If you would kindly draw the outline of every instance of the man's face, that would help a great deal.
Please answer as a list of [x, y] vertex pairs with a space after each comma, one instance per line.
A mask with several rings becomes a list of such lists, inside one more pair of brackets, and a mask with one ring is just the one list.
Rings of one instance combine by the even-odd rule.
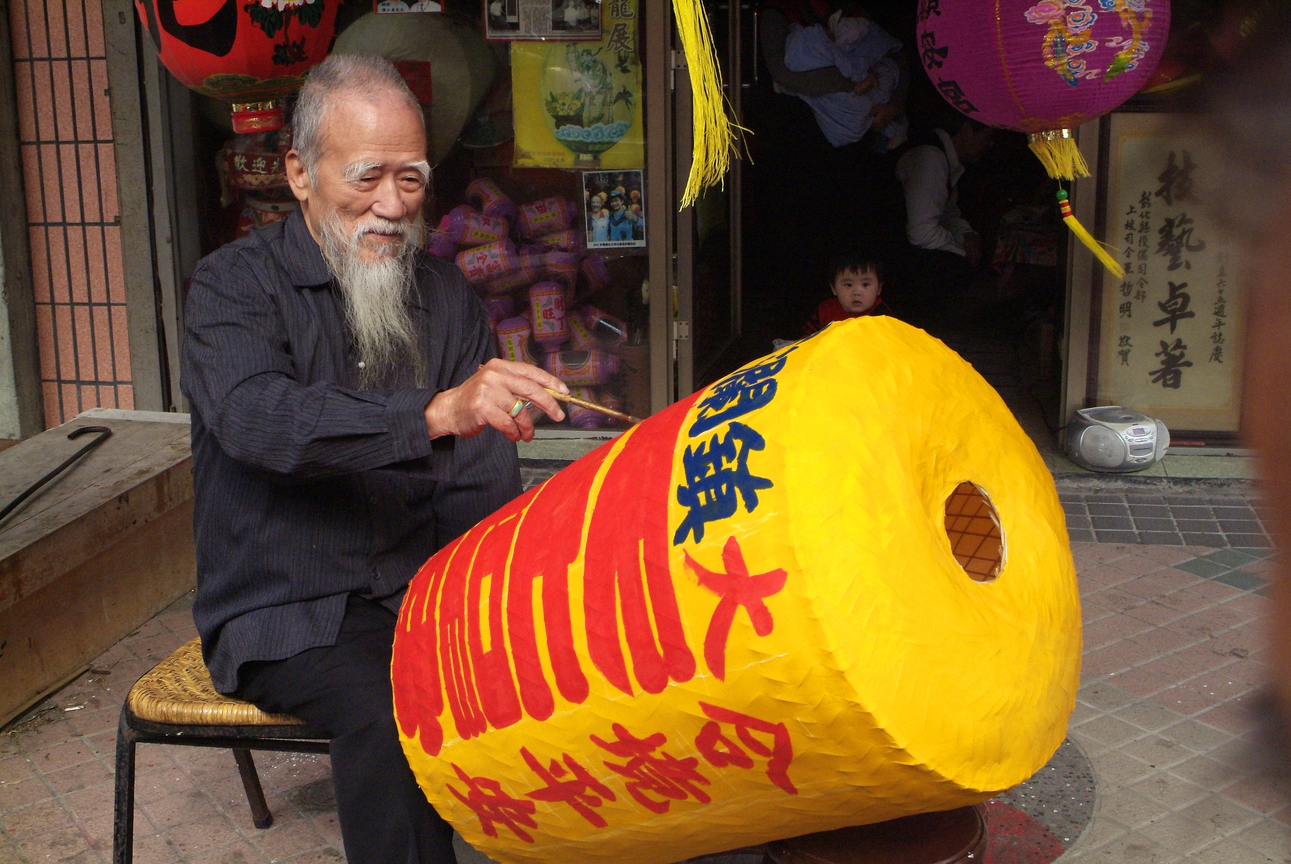
[[961, 162], [968, 164], [974, 164], [982, 158], [990, 148], [993, 143], [994, 131], [993, 127], [984, 127], [975, 131], [971, 124], [966, 123], [961, 130], [962, 134], [956, 144], [956, 150]]
[[881, 292], [881, 283], [877, 275], [872, 271], [858, 272], [854, 270], [846, 270], [836, 275], [832, 287], [833, 292], [845, 310], [854, 315], [869, 311], [876, 303]]
[[599, 196], [594, 196], [591, 197], [589, 204], [593, 214], [598, 213], [602, 208], [602, 202]]
[[288, 176], [313, 236], [320, 240], [324, 222], [331, 222], [347, 236], [357, 235], [359, 257], [370, 262], [400, 253], [410, 228], [417, 219], [426, 193], [429, 169], [426, 160], [426, 137], [419, 112], [392, 95], [375, 101], [349, 96], [340, 96], [323, 117], [319, 131], [323, 151], [311, 178], [293, 151], [288, 157]]
[[616, 213], [624, 209], [624, 203], [622, 199], [616, 196], [610, 198], [610, 208]]

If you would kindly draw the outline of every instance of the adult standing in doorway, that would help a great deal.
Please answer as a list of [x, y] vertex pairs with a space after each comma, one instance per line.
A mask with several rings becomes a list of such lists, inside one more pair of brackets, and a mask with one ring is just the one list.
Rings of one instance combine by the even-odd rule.
[[270, 712], [295, 714], [328, 735], [339, 822], [350, 864], [453, 864], [452, 830], [427, 802], [403, 755], [393, 714], [390, 665], [396, 615], [407, 583], [428, 556], [521, 492], [515, 441], [533, 437], [528, 401], [558, 421], [564, 414], [543, 387], [567, 390], [556, 378], [532, 366], [496, 359], [486, 311], [457, 268], [423, 252], [421, 209], [429, 179], [423, 111], [393, 66], [381, 57], [336, 54], [312, 69], [295, 108], [295, 148], [286, 155], [287, 178], [301, 208], [289, 218], [224, 247], [198, 263], [187, 300], [180, 384], [192, 407], [197, 575], [194, 617], [215, 687]]
[[903, 188], [908, 246], [898, 266], [901, 277], [901, 308], [921, 323], [935, 322], [960, 310], [954, 300], [963, 296], [978, 277], [982, 261], [981, 238], [959, 211], [958, 186], [967, 166], [978, 162], [992, 145], [994, 129], [957, 113], [951, 121], [923, 136], [912, 135], [910, 144], [896, 164], [896, 174]]

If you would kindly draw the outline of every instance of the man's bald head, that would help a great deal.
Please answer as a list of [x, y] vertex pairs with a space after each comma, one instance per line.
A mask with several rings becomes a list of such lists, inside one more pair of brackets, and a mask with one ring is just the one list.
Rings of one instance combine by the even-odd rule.
[[389, 100], [412, 109], [421, 117], [420, 105], [402, 77], [391, 62], [379, 56], [352, 54], [333, 54], [320, 64], [311, 69], [299, 95], [293, 116], [293, 145], [306, 169], [313, 179], [323, 151], [326, 137], [325, 122], [333, 108], [343, 101], [356, 98], [372, 103], [383, 103]]

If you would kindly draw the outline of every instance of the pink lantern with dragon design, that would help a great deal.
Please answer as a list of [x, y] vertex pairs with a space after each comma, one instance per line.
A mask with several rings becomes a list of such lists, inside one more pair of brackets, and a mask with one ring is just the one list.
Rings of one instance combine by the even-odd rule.
[[985, 124], [1022, 131], [1053, 176], [1073, 176], [1062, 168], [1072, 166], [1084, 177], [1070, 130], [1116, 108], [1145, 84], [1163, 53], [1169, 28], [1169, 0], [996, 0], [992, 9], [978, 0], [921, 0], [918, 15], [919, 52], [923, 67], [942, 96], [959, 111]]
[[[1168, 0], [994, 0], [993, 5], [976, 0], [920, 0], [917, 26], [920, 61], [937, 90], [955, 109], [984, 124], [1026, 132], [1030, 148], [1041, 159], [1051, 177], [1069, 179], [1090, 174], [1072, 136], [1072, 129], [1113, 110], [1142, 88], [1163, 54], [1169, 30], [1170, 8]], [[1082, 231], [1064, 208], [1064, 219], [1080, 237]]]

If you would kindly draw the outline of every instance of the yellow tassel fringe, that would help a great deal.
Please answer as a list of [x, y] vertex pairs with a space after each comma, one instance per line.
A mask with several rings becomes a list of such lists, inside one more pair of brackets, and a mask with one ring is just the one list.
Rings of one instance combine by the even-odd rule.
[[1094, 255], [1117, 280], [1123, 279], [1125, 275], [1124, 269], [1108, 251], [1106, 247], [1093, 237], [1075, 217], [1068, 201], [1068, 192], [1060, 189], [1057, 193], [1058, 200], [1063, 221], [1072, 232]]
[[1090, 173], [1086, 163], [1075, 141], [1071, 136], [1070, 130], [1063, 129], [1049, 132], [1035, 133], [1028, 135], [1028, 146], [1042, 163], [1050, 177], [1057, 179], [1073, 180], [1077, 177], [1089, 177]]
[[736, 132], [726, 113], [720, 68], [707, 17], [700, 0], [672, 0], [680, 40], [685, 54], [692, 91], [693, 119], [693, 159], [687, 183], [681, 201], [681, 207], [692, 206], [703, 189], [719, 184], [730, 166], [731, 155], [736, 146]]

